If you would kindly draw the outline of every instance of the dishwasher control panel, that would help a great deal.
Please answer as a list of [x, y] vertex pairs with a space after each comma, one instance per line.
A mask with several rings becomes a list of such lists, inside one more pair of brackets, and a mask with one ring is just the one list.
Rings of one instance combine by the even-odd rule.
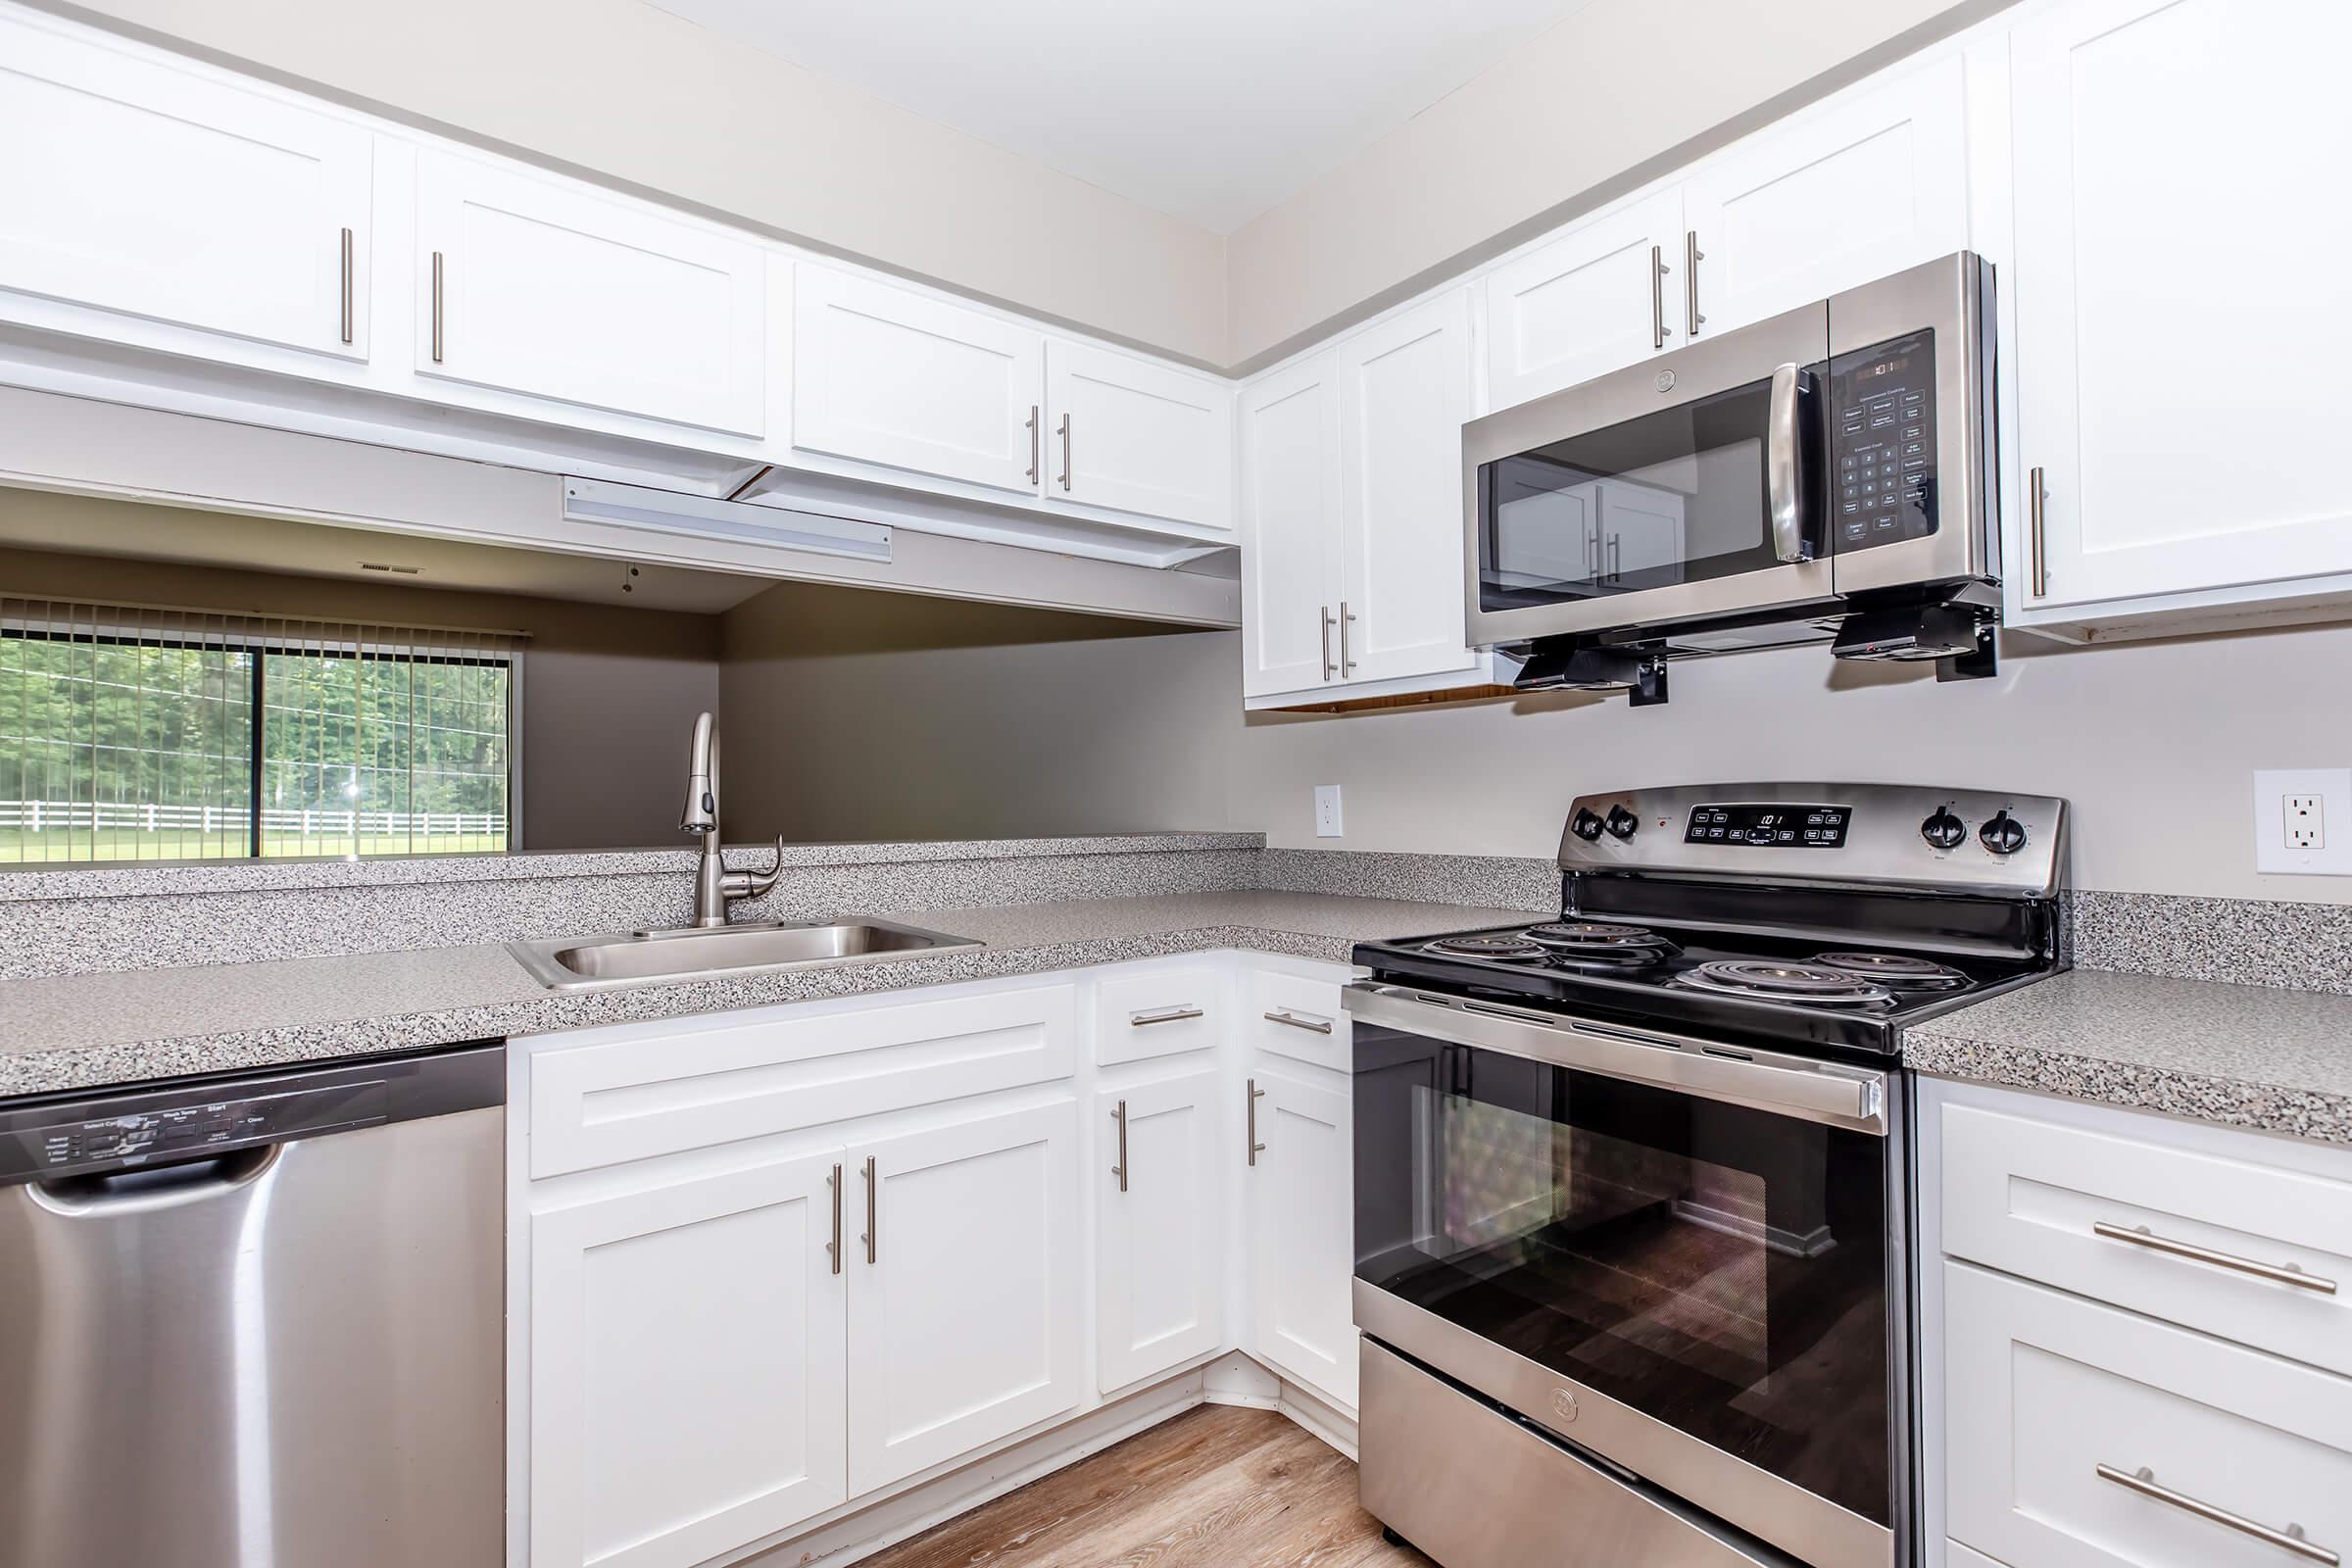
[[315, 1087], [257, 1092], [226, 1099], [196, 1099], [185, 1091], [55, 1107], [59, 1120], [15, 1121], [0, 1138], [0, 1180], [47, 1178], [179, 1160], [269, 1143], [363, 1126], [386, 1120], [386, 1090], [381, 1081], [360, 1081]]

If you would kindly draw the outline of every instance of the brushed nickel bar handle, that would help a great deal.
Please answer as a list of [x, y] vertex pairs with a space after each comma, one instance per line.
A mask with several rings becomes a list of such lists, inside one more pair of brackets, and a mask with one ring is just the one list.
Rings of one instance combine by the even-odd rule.
[[1072, 416], [1065, 411], [1057, 431], [1061, 443], [1062, 470], [1058, 478], [1059, 485], [1066, 493], [1072, 489], [1072, 437], [1071, 432]]
[[865, 1188], [866, 1229], [861, 1239], [865, 1249], [867, 1264], [872, 1265], [878, 1261], [878, 1238], [877, 1205], [878, 1186], [875, 1156], [868, 1155], [862, 1164]]
[[1032, 405], [1025, 427], [1029, 443], [1029, 460], [1026, 475], [1027, 481], [1033, 485], [1039, 481], [1041, 462], [1041, 410], [1039, 405]]
[[1334, 1032], [1334, 1024], [1329, 1021], [1319, 1021], [1299, 1017], [1285, 1009], [1264, 1011], [1262, 1015], [1266, 1021], [1328, 1036]]
[[1706, 255], [1698, 247], [1698, 238], [1694, 228], [1686, 232], [1687, 336], [1694, 338], [1698, 335], [1706, 318], [1699, 309], [1699, 263]]
[[1257, 1115], [1256, 1102], [1266, 1092], [1257, 1087], [1254, 1078], [1248, 1082], [1247, 1117], [1248, 1166], [1254, 1167], [1257, 1162], [1257, 1155], [1266, 1150], [1265, 1145], [1257, 1141]]
[[1357, 618], [1348, 609], [1347, 602], [1341, 601], [1338, 622], [1340, 637], [1340, 670], [1343, 679], [1357, 666], [1349, 651], [1350, 640], [1348, 628]]
[[1771, 377], [1766, 455], [1770, 525], [1776, 561], [1797, 564], [1813, 559], [1812, 542], [1805, 537], [1804, 520], [1805, 490], [1803, 453], [1799, 423], [1803, 368], [1791, 362], [1777, 367]]
[[431, 297], [430, 351], [432, 364], [444, 363], [444, 286], [445, 261], [443, 252], [433, 251], [431, 258]]
[[1319, 607], [1321, 649], [1322, 679], [1328, 683], [1335, 677], [1335, 669], [1331, 656], [1331, 634], [1333, 621], [1328, 605]]
[[2093, 1222], [2092, 1230], [2095, 1236], [2125, 1243], [2169, 1255], [2184, 1258], [2327, 1296], [2337, 1296], [2339, 1288], [2335, 1281], [2305, 1272], [2294, 1264], [2275, 1265], [2227, 1253], [2152, 1233], [2146, 1226], [2126, 1227], [2102, 1220]]
[[831, 1238], [826, 1249], [830, 1261], [830, 1272], [838, 1277], [843, 1271], [842, 1242], [843, 1238], [843, 1189], [844, 1167], [838, 1161], [832, 1167], [828, 1182], [830, 1193], [831, 1220]]
[[2045, 537], [2045, 511], [2046, 495], [2043, 467], [2034, 466], [2029, 473], [2029, 509], [2031, 570], [2034, 597], [2046, 599], [2048, 590], [2047, 555]]
[[1189, 1004], [1177, 1004], [1176, 1006], [1155, 1011], [1138, 1011], [1130, 1014], [1130, 1026], [1138, 1028], [1157, 1024], [1200, 1018], [1205, 1015], [1202, 1008]]
[[2283, 1532], [2157, 1484], [2148, 1466], [2130, 1473], [2103, 1462], [2094, 1466], [2097, 1477], [2200, 1518], [2278, 1547], [2328, 1568], [2340, 1568], [2340, 1554], [2307, 1540], [2300, 1525], [2289, 1523]]
[[1128, 1156], [1128, 1130], [1127, 1102], [1120, 1099], [1111, 1114], [1117, 1125], [1118, 1163], [1111, 1168], [1117, 1179], [1119, 1193], [1124, 1194], [1129, 1191]]
[[1667, 340], [1667, 329], [1665, 321], [1663, 284], [1668, 269], [1663, 260], [1662, 246], [1653, 245], [1651, 249], [1651, 285], [1653, 319], [1653, 350], [1662, 350]]
[[347, 226], [340, 230], [340, 339], [346, 346], [354, 343], [355, 329], [354, 291], [355, 238], [353, 229]]

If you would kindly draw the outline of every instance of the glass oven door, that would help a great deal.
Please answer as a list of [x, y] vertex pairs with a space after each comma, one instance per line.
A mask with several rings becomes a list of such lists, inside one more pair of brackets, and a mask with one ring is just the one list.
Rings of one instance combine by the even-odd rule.
[[[1883, 1560], [1906, 1453], [1900, 1152], [1887, 1127], [1886, 1074], [1802, 1060], [1787, 1069], [1790, 1093], [1748, 1071], [1775, 1057], [1654, 1045], [1584, 1026], [1494, 1022], [1515, 1009], [1375, 997], [1363, 1006], [1352, 994], [1358, 1320], [1375, 1339], [1390, 1339], [1365, 1288], [1442, 1322], [1429, 1343], [1396, 1346], [1474, 1385], [1499, 1348], [1536, 1382], [1482, 1391], [1731, 1521], [1818, 1562]], [[1740, 1461], [1654, 1465], [1655, 1455], [1686, 1447]], [[1788, 1522], [1821, 1499], [1851, 1519]], [[1759, 1470], [1788, 1486], [1758, 1490], [1740, 1469]], [[1611, 1402], [1649, 1420], [1610, 1425]], [[1453, 1020], [1402, 1028], [1399, 1011]], [[1852, 1555], [1823, 1544], [1859, 1543]]]
[[1778, 318], [1474, 422], [1465, 428], [1475, 596], [1472, 638], [1485, 643], [1653, 624], [1827, 600], [1833, 588], [1826, 534], [1821, 372], [1827, 350], [1827, 309], [1816, 308]]

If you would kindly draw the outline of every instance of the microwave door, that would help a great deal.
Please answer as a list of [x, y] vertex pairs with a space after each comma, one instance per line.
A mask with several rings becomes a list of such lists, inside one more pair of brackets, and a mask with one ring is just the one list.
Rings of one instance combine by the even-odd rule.
[[1465, 425], [1465, 511], [1471, 637], [1481, 644], [1671, 623], [1705, 616], [1804, 604], [1828, 598], [1833, 585], [1819, 519], [1814, 369], [1827, 353], [1827, 307], [1815, 306], [1667, 355]]

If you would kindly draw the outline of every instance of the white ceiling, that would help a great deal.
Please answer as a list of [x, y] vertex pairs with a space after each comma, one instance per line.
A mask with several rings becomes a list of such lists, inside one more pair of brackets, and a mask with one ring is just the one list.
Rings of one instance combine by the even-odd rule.
[[1591, 0], [648, 0], [652, 5], [996, 145], [1222, 235], [1230, 233], [1367, 147]]

